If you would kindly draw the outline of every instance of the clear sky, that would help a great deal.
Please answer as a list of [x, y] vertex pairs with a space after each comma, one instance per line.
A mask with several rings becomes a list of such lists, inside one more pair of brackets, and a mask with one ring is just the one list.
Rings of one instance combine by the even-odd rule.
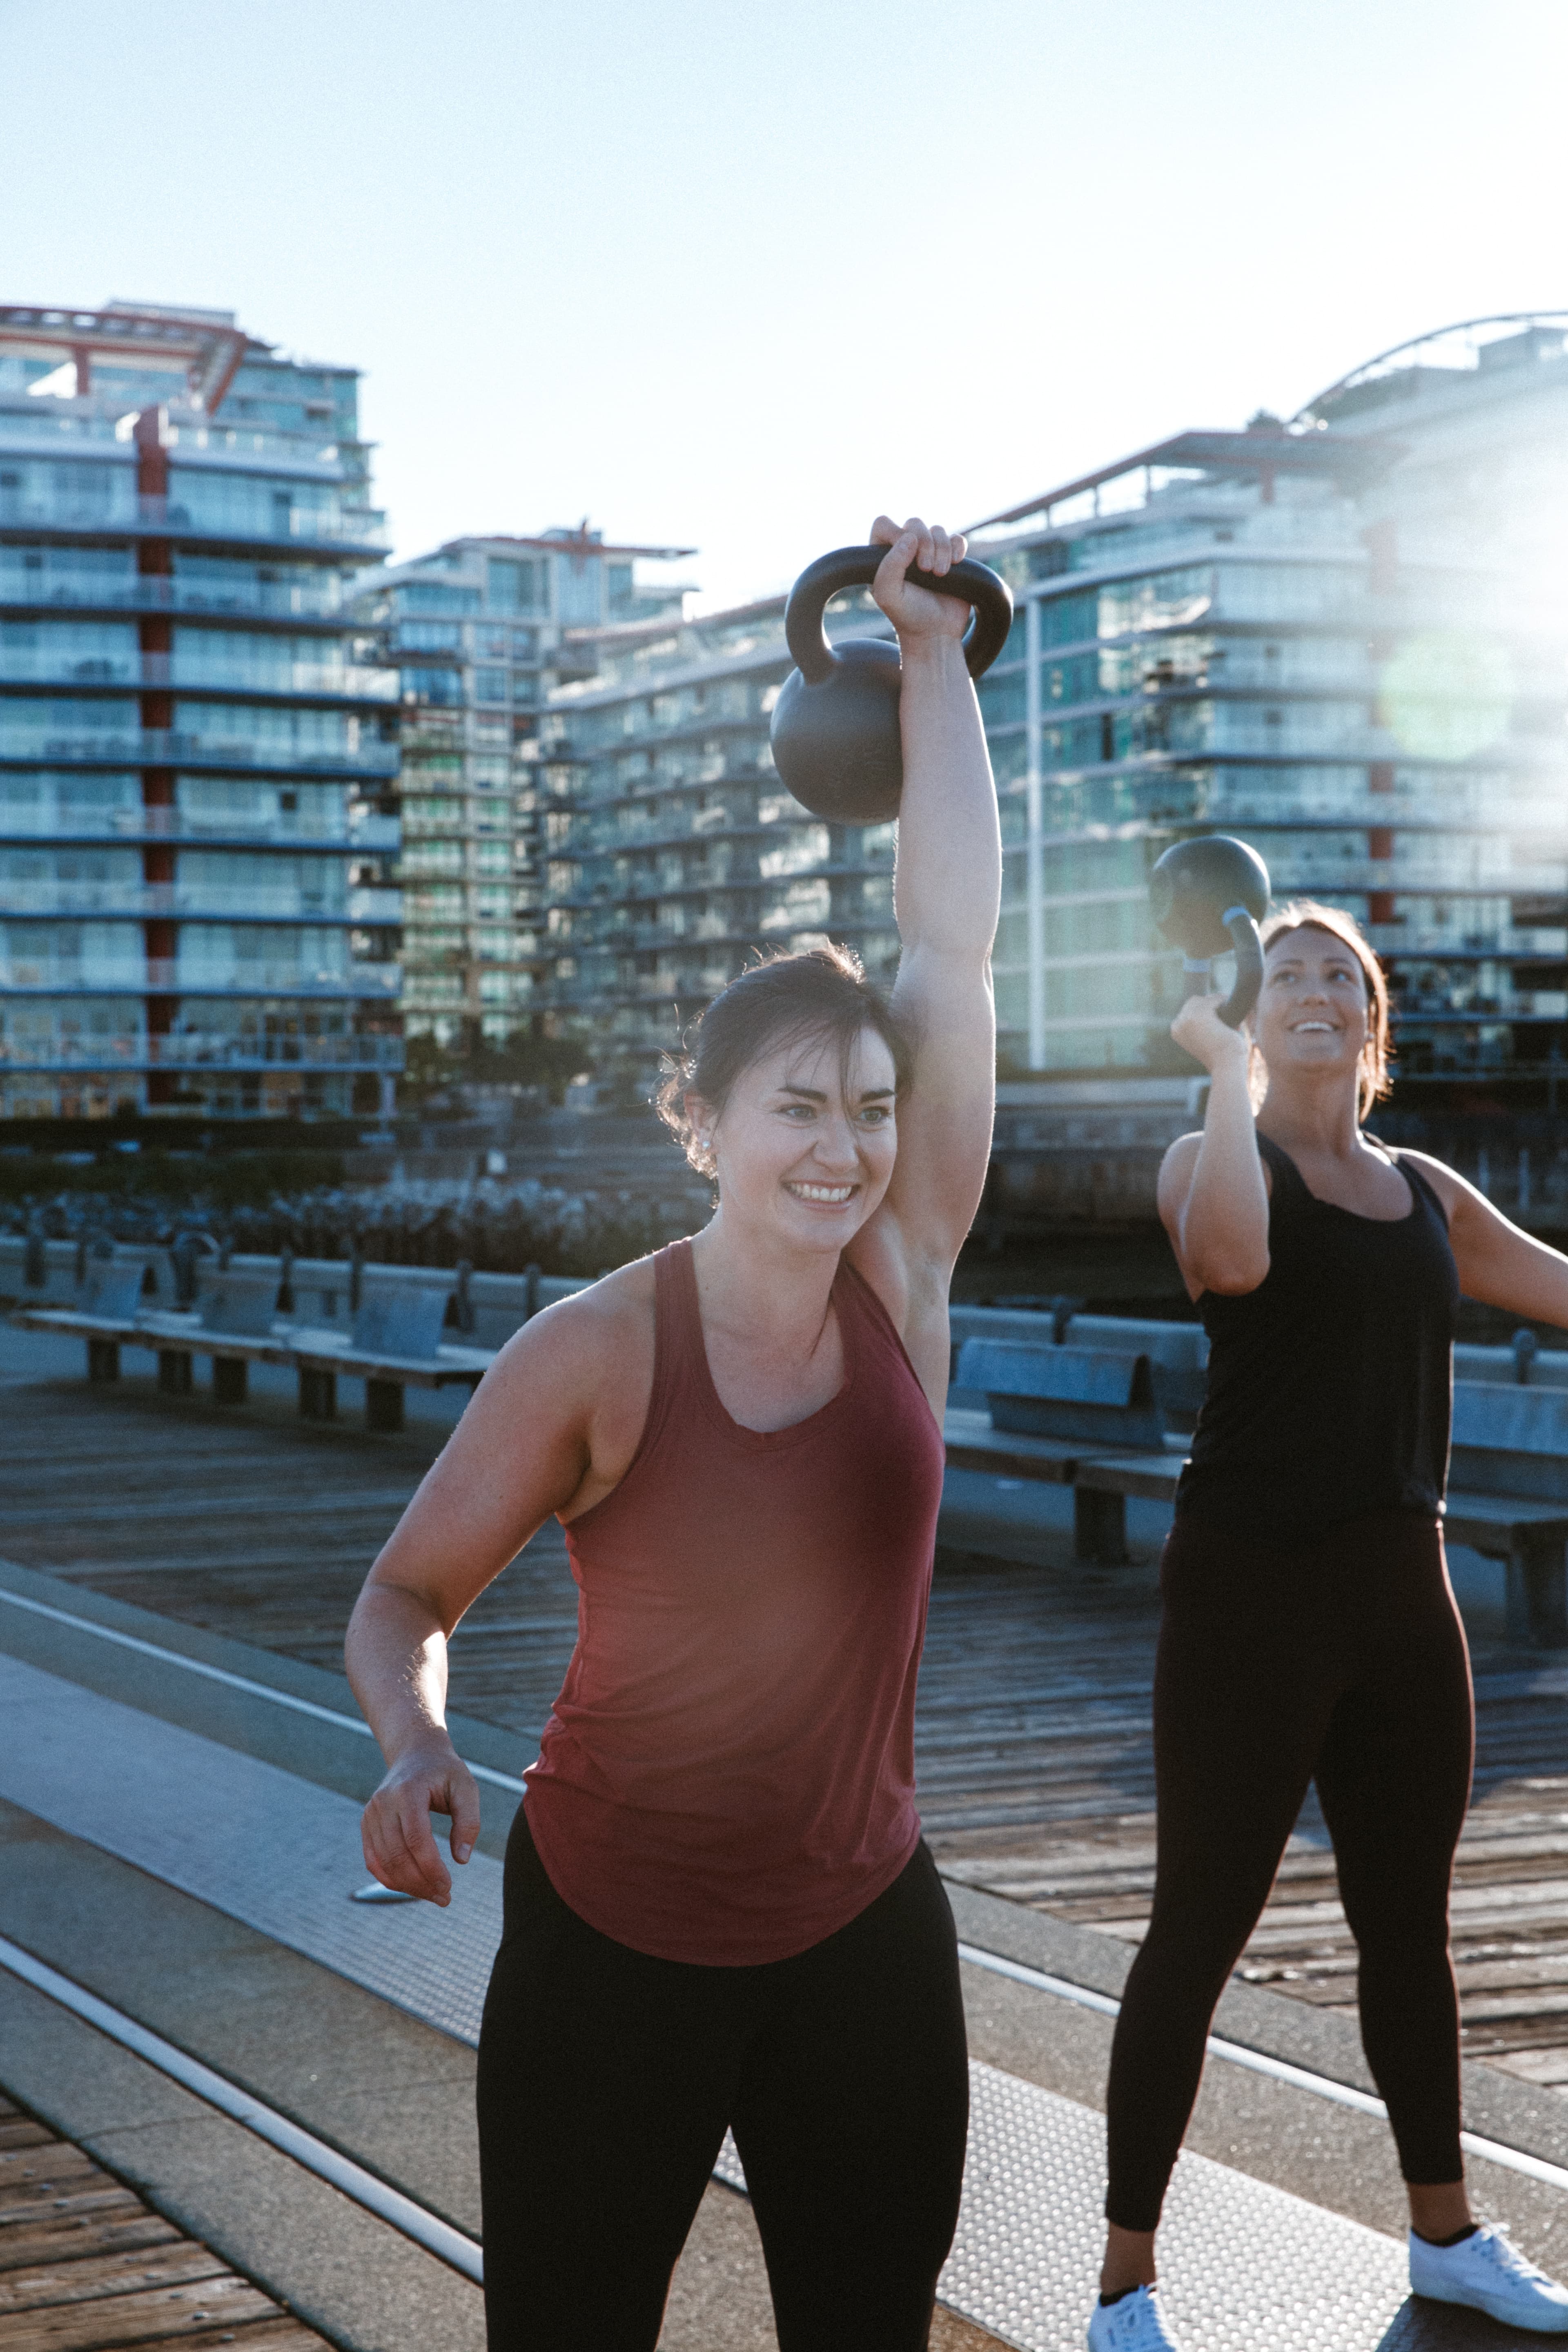
[[1563, 101], [1568, 45], [1566, 0], [0, 0], [0, 299], [90, 306], [111, 295], [230, 308], [260, 337], [366, 370], [363, 409], [400, 554], [468, 530], [530, 530], [589, 516], [610, 537], [693, 544], [708, 605], [778, 588], [823, 547], [861, 537], [879, 506], [970, 520], [1188, 425], [1239, 425], [1260, 404], [1287, 415], [1352, 366], [1406, 337], [1475, 314], [1568, 305]]

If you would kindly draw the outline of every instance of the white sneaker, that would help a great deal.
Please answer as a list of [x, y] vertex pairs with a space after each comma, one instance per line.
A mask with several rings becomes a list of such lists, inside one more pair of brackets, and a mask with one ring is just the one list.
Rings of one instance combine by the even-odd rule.
[[1448, 2247], [1434, 2245], [1411, 2230], [1409, 2236], [1409, 2271], [1412, 2292], [1418, 2296], [1478, 2309], [1504, 2324], [1543, 2334], [1568, 2334], [1568, 2292], [1514, 2248], [1503, 2226], [1484, 2222], [1469, 2236]]
[[1098, 2304], [1092, 2314], [1088, 2333], [1089, 2352], [1181, 2352], [1166, 2323], [1156, 2286], [1141, 2286], [1110, 2305]]

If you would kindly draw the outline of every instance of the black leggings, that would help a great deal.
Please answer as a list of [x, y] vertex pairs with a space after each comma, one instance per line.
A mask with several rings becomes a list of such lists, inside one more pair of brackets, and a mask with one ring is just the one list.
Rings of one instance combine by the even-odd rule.
[[911, 2352], [927, 2345], [937, 2279], [956, 2224], [967, 2128], [967, 2062], [954, 1927], [944, 1891], [923, 1843], [896, 1882], [846, 1927], [795, 1958], [755, 1967], [706, 1967], [645, 1957], [592, 1929], [555, 1895], [519, 1810], [506, 1857], [504, 1934], [486, 2001], [479, 2047], [479, 2097], [488, 2336], [490, 2352], [650, 2352], [658, 2336], [670, 2277], [729, 2126], [742, 2155], [768, 2269], [781, 2352]]
[[1447, 1907], [1453, 1857], [1468, 1801], [1474, 1718], [1467, 1651], [1436, 1523], [1393, 1512], [1343, 1524], [1312, 1545], [1269, 1549], [1179, 1516], [1162, 1562], [1163, 1616], [1154, 1685], [1158, 1872], [1150, 1928], [1129, 1977], [1113, 2044], [1108, 2099], [1109, 2220], [1132, 2231], [1153, 2230], [1199, 2084], [1211, 2012], [1261, 1912], [1310, 1780], [1315, 1780], [1335, 1852], [1342, 1901], [1360, 1952], [1359, 1997], [1363, 2046], [1389, 2114], [1405, 2180], [1426, 2185], [1460, 2179], [1458, 2006], [1448, 1948]]

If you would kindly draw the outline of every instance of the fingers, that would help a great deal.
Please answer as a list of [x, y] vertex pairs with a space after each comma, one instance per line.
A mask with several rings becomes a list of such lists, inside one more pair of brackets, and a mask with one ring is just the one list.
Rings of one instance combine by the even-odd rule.
[[[389, 1778], [366, 1805], [362, 1822], [362, 1843], [366, 1866], [382, 1885], [445, 1907], [450, 1901], [451, 1879], [438, 1852], [430, 1825], [431, 1805], [445, 1802], [445, 1794], [422, 1779], [400, 1783]], [[479, 1828], [477, 1794], [469, 1779], [466, 1811], [460, 1826], [458, 1812], [453, 1814], [454, 1853], [460, 1842], [466, 1850], [459, 1858], [466, 1860]], [[451, 1801], [455, 1807], [459, 1801], [455, 1792]]]
[[883, 545], [902, 554], [906, 568], [916, 568], [941, 575], [963, 558], [967, 543], [963, 533], [950, 533], [942, 525], [928, 525], [919, 517], [910, 517], [901, 527], [885, 513], [879, 515], [871, 527], [870, 543]]
[[460, 1864], [468, 1862], [478, 1836], [480, 1824], [480, 1808], [477, 1788], [470, 1775], [465, 1770], [451, 1774], [448, 1784], [448, 1809], [451, 1818], [450, 1848], [454, 1860]]

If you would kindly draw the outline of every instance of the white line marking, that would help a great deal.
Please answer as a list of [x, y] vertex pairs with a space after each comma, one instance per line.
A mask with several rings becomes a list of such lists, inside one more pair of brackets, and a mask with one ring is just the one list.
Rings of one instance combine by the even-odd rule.
[[[1384, 2121], [1388, 2113], [1383, 2101], [1363, 2091], [1220, 2037], [1209, 2036], [1205, 2045], [1210, 2054], [1302, 2091]], [[1117, 2000], [961, 1941], [958, 1947], [960, 1959], [1111, 2018], [1121, 2013]], [[1459, 2137], [1465, 2153], [1489, 2161], [1562, 2190], [1568, 2190], [1568, 2168], [1466, 2130]]]
[[[259, 1697], [365, 1738], [374, 1738], [369, 1726], [362, 1719], [213, 1665], [14, 1592], [0, 1584], [0, 1601], [223, 1685]], [[527, 1790], [524, 1780], [464, 1759], [474, 1778], [522, 1795]]]
[[479, 2243], [263, 2103], [5, 1938], [0, 1937], [0, 1965], [262, 2138], [477, 2284], [482, 2284], [482, 2252]]

